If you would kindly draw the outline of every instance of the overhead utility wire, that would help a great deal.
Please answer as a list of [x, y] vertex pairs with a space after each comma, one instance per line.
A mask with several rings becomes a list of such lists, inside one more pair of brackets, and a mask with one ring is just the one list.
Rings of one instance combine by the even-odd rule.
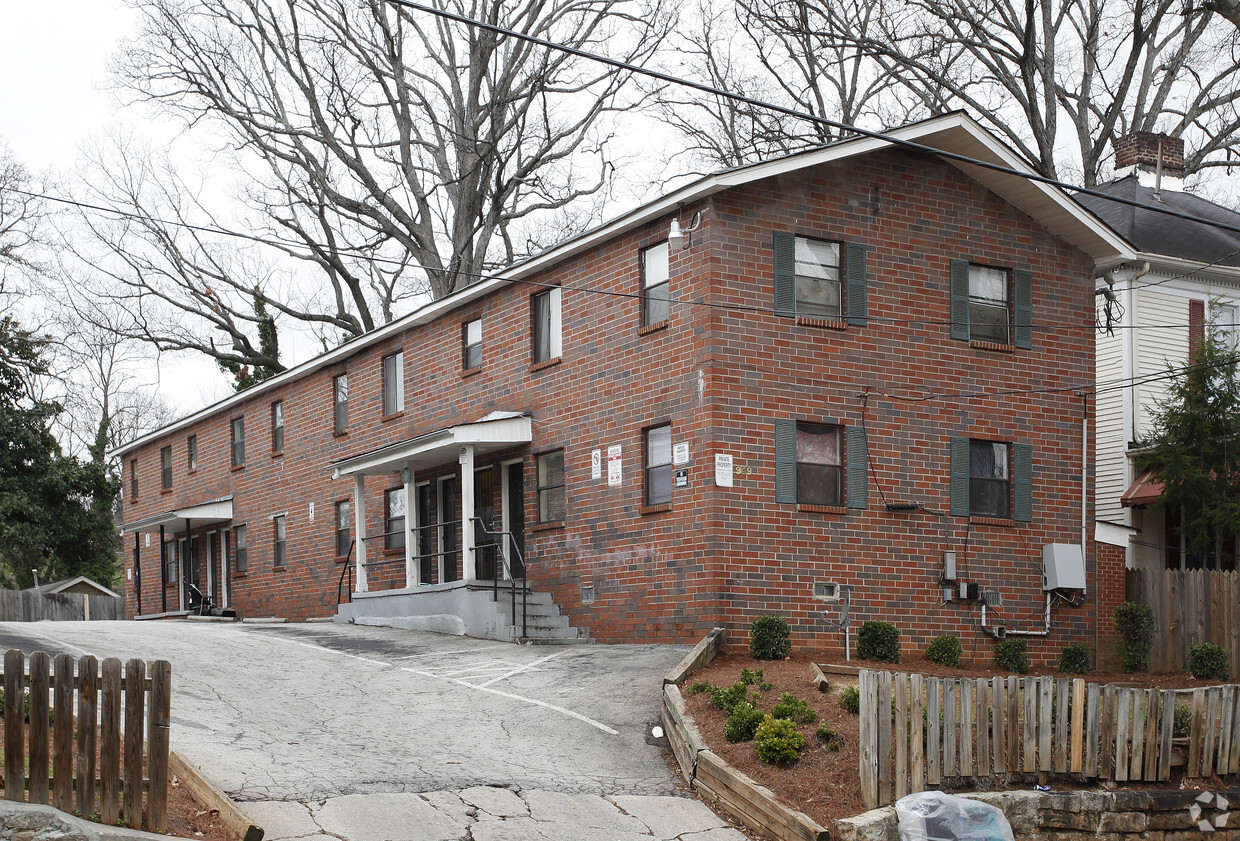
[[812, 122], [916, 151], [1041, 183], [1077, 193], [1206, 225], [1240, 235], [1240, 227], [1201, 219], [1190, 214], [1111, 195], [1101, 191], [1074, 185], [1034, 172], [1023, 172], [1003, 165], [940, 149], [816, 115], [715, 87], [587, 51], [451, 12], [407, 0], [385, 0], [387, 2], [522, 40], [671, 84], [687, 87], [706, 93]]
[[[275, 237], [269, 238], [216, 226], [169, 220], [145, 214], [44, 193], [8, 188], [11, 192], [121, 217], [204, 233], [236, 238], [281, 249], [303, 246], [307, 243]], [[495, 280], [544, 288], [560, 288], [566, 290], [629, 299], [645, 299], [645, 294], [618, 291], [586, 286], [567, 286], [563, 284], [457, 270], [457, 274], [477, 280]], [[681, 299], [669, 296], [668, 303], [743, 313], [780, 315], [774, 308], [751, 305], [718, 303], [697, 299]], [[336, 248], [337, 253], [366, 262], [416, 268], [429, 272], [438, 270], [423, 264]], [[904, 319], [867, 315], [869, 321], [897, 325], [949, 326], [954, 322], [921, 318]], [[1030, 326], [1044, 333], [1065, 329], [1097, 330], [1095, 323], [1035, 322]], [[1184, 329], [1187, 325], [1183, 323], [1114, 325], [1114, 329]], [[319, 243], [311, 243], [317, 247], [326, 247]]]

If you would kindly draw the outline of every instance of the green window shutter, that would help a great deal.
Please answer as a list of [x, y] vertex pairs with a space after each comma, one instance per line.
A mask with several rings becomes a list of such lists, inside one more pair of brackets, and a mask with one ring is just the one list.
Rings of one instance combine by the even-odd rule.
[[950, 488], [951, 502], [951, 515], [956, 516], [969, 516], [969, 438], [951, 438]]
[[1014, 273], [1015, 299], [1015, 346], [1019, 348], [1031, 349], [1033, 336], [1032, 321], [1032, 272], [1017, 269]]
[[773, 246], [774, 254], [774, 307], [777, 315], [795, 316], [795, 235], [784, 232], [775, 232]]
[[970, 337], [969, 314], [969, 262], [961, 260], [952, 260], [950, 272], [950, 289], [951, 339], [968, 341]]
[[776, 503], [797, 503], [796, 456], [796, 422], [789, 420], [775, 420]]
[[867, 305], [866, 292], [867, 284], [866, 251], [865, 246], [849, 242], [845, 247], [846, 296], [847, 320], [850, 325], [863, 326], [867, 325]]
[[1014, 477], [1014, 517], [1016, 521], [1027, 522], [1032, 521], [1033, 502], [1032, 461], [1032, 445], [1016, 444], [1013, 447]]
[[861, 427], [847, 427], [846, 432], [847, 468], [846, 504], [848, 508], [865, 509], [868, 503], [867, 494], [867, 464], [868, 460], [866, 434], [865, 429]]

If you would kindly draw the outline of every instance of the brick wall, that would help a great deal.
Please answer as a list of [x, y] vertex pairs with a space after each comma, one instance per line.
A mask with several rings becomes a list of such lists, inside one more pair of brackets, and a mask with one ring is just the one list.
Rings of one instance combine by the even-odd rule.
[[[1080, 540], [1081, 406], [1070, 387], [1093, 380], [1092, 266], [1088, 258], [944, 162], [903, 153], [883, 152], [725, 191], [682, 213], [704, 212], [690, 247], [671, 253], [671, 317], [657, 330], [640, 327], [640, 249], [665, 239], [669, 215], [548, 268], [536, 282], [563, 285], [563, 354], [557, 365], [531, 365], [530, 298], [541, 286], [517, 283], [362, 349], [346, 361], [283, 384], [138, 451], [140, 496], [126, 520], [232, 493], [236, 522], [249, 527], [249, 573], [234, 582], [235, 604], [244, 615], [318, 616], [334, 612], [339, 567], [335, 560], [333, 503], [351, 495], [351, 482], [330, 480], [329, 465], [336, 460], [502, 410], [531, 412], [534, 442], [528, 449], [479, 458], [478, 467], [523, 457], [532, 586], [550, 591], [573, 621], [601, 640], [691, 641], [718, 623], [740, 632], [760, 612], [777, 612], [790, 620], [797, 645], [838, 648], [841, 634], [825, 630], [810, 591], [817, 580], [854, 586], [854, 615], [897, 622], [911, 648], [942, 632], [962, 634], [967, 654], [989, 657], [975, 605], [943, 604], [938, 575], [944, 550], [957, 551], [960, 578], [1003, 593], [1004, 611], [990, 617], [1013, 628], [1037, 628], [1042, 617], [1041, 546]], [[772, 314], [772, 237], [778, 231], [863, 244], [868, 250], [868, 325], [819, 326]], [[778, 418], [865, 427], [871, 445], [868, 508], [813, 511], [774, 502], [774, 422]], [[1034, 322], [1054, 326], [1035, 330], [1033, 350], [985, 348], [950, 339], [949, 262], [953, 258], [1032, 271]], [[1031, 444], [1034, 456], [1034, 515], [1031, 523], [950, 516], [948, 447], [953, 436]], [[670, 422], [674, 443], [689, 444], [688, 485], [675, 490], [672, 506], [649, 509], [643, 503], [643, 429]], [[534, 454], [564, 448], [568, 515], [562, 524], [536, 527]], [[1094, 636], [1093, 610], [1056, 607], [1052, 637], [1030, 643], [1036, 659], [1054, 660], [1065, 642]], [[404, 350], [406, 412], [382, 416], [381, 358]], [[484, 320], [483, 366], [476, 374], [461, 372], [461, 326], [477, 316]], [[591, 450], [623, 449], [623, 486], [590, 478]], [[332, 376], [348, 370], [350, 427], [343, 437], [332, 434]], [[242, 470], [228, 467], [228, 418], [246, 416], [247, 460]], [[271, 515], [288, 517], [288, 565], [271, 569]], [[382, 532], [382, 491], [400, 481], [367, 480], [368, 533]], [[143, 547], [144, 611], [158, 601], [157, 550]], [[270, 403], [284, 399], [286, 444], [282, 455], [270, 453]], [[172, 444], [176, 479], [171, 493], [158, 492], [159, 447]], [[714, 486], [714, 454], [735, 457], [735, 487]], [[200, 470], [184, 471], [185, 436], [197, 432]], [[372, 575], [372, 589], [404, 582], [401, 564]], [[432, 481], [455, 470], [455, 463], [418, 473], [414, 481]], [[888, 512], [884, 501], [919, 504], [916, 511]], [[586, 584], [594, 589], [594, 603], [581, 602]], [[1044, 393], [971, 396], [1034, 389]]]
[[1097, 619], [1097, 655], [1099, 667], [1118, 670], [1120, 662], [1116, 647], [1118, 638], [1113, 619], [1117, 607], [1126, 600], [1126, 548], [1098, 542], [1096, 548], [1098, 563], [1095, 594]]

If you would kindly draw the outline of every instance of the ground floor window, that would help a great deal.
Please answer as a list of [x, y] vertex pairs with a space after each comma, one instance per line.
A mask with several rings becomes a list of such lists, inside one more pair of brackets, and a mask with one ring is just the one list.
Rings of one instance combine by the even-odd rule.
[[385, 548], [389, 550], [404, 549], [406, 542], [405, 528], [406, 516], [406, 503], [404, 486], [385, 491]]
[[350, 520], [351, 506], [349, 500], [342, 500], [335, 503], [336, 543], [336, 555], [343, 557], [349, 554], [351, 546]]
[[537, 459], [538, 493], [538, 515], [540, 523], [564, 521], [565, 511], [564, 452], [562, 449], [539, 455]]

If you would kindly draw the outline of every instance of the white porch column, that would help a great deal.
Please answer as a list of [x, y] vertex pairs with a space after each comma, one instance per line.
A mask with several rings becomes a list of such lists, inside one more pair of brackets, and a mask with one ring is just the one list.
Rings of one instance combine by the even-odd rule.
[[474, 560], [474, 519], [475, 513], [474, 460], [474, 445], [462, 445], [459, 459], [461, 470], [462, 544], [463, 580], [467, 582], [475, 580], [476, 568]]
[[364, 488], [365, 481], [363, 473], [354, 474], [353, 507], [356, 539], [355, 546], [355, 573], [356, 579], [355, 592], [368, 592], [365, 563], [366, 555], [366, 518]]
[[416, 522], [416, 507], [413, 503], [412, 470], [406, 462], [402, 471], [404, 500], [405, 504], [404, 547], [406, 578], [406, 588], [418, 586], [420, 577], [419, 572], [414, 566], [414, 529], [421, 524]]

